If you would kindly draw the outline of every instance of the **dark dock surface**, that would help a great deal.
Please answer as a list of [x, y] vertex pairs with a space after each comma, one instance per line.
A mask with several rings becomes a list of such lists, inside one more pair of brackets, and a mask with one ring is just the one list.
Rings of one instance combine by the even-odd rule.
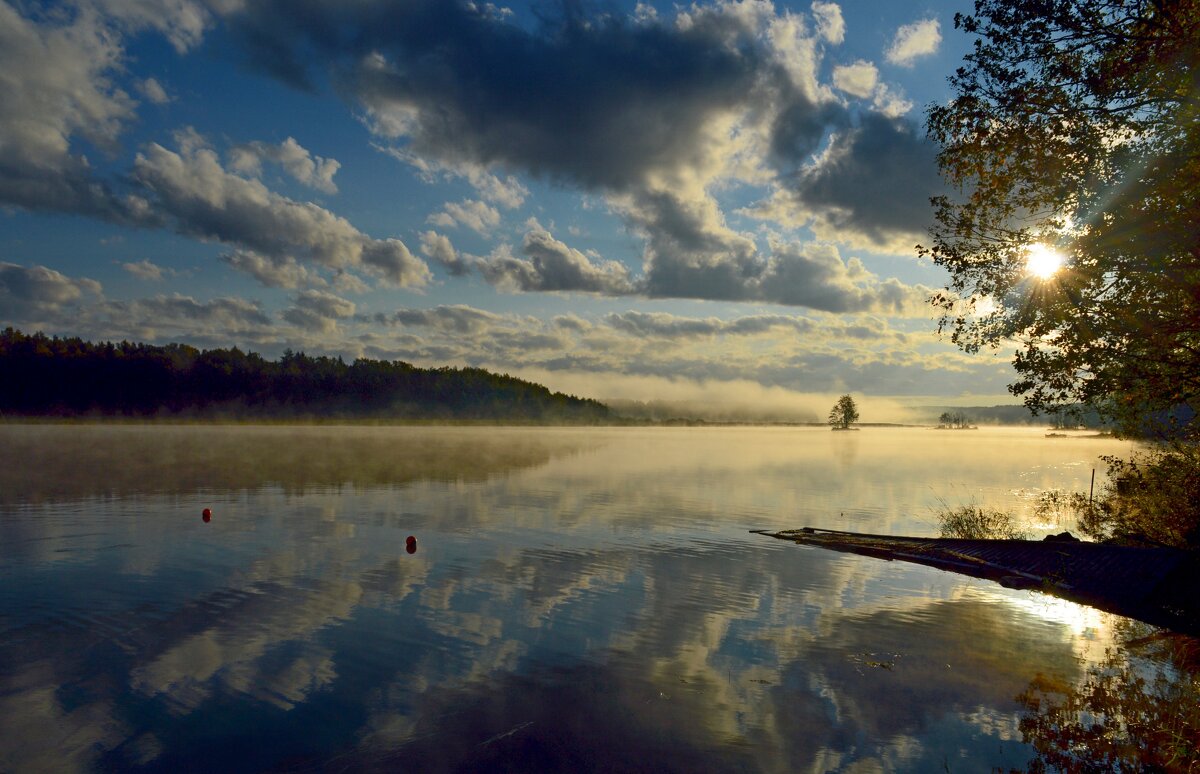
[[874, 535], [806, 527], [800, 529], [779, 531], [755, 530], [751, 532], [802, 544], [889, 560], [905, 561], [999, 582], [1006, 587], [1034, 590], [1200, 637], [1200, 558], [1194, 553], [1171, 548], [1119, 546], [1078, 541], [982, 540]]

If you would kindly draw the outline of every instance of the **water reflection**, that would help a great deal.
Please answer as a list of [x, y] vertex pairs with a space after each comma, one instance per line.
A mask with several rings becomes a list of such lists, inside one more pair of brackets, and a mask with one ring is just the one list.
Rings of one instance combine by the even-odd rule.
[[[745, 529], [806, 523], [912, 533], [937, 481], [1014, 502], [1013, 479], [1063, 485], [1106, 446], [1051, 447], [1036, 436], [995, 435], [993, 449], [957, 446], [941, 433], [859, 434], [856, 456], [844, 459], [830, 449], [828, 431], [721, 430], [629, 431], [374, 429], [203, 429], [210, 444], [147, 436], [117, 427], [130, 453], [116, 483], [105, 483], [85, 430], [78, 439], [51, 434], [47, 450], [25, 435], [27, 458], [56, 470], [10, 476], [0, 516], [0, 718], [0, 770], [182, 770], [256, 771], [266, 769], [464, 770], [506, 766], [526, 769], [793, 770], [1025, 768], [1037, 752], [1022, 734], [1019, 696], [1039, 673], [1061, 686], [1083, 685], [1108, 640], [1101, 621], [1080, 628], [1067, 612], [1039, 613], [1034, 596], [935, 571], [766, 541]], [[78, 462], [82, 481], [52, 489]], [[200, 448], [221, 448], [229, 466]], [[206, 506], [214, 515], [208, 524], [194, 518]]]
[[1123, 647], [1109, 650], [1102, 663], [1089, 667], [1081, 683], [1039, 674], [1018, 697], [1025, 710], [1019, 725], [1023, 739], [1034, 746], [1038, 756], [1029, 764], [1029, 771], [1191, 771], [1200, 770], [1200, 642], [1192, 638], [1155, 631], [1143, 623], [1125, 622], [1121, 624]]
[[0, 505], [103, 496], [253, 489], [272, 483], [289, 492], [322, 486], [387, 486], [419, 481], [477, 481], [518, 469], [543, 465], [553, 457], [587, 448], [597, 440], [578, 433], [548, 433], [499, 427], [482, 432], [468, 428], [360, 426], [225, 426], [195, 425], [147, 427], [135, 425], [0, 425]]

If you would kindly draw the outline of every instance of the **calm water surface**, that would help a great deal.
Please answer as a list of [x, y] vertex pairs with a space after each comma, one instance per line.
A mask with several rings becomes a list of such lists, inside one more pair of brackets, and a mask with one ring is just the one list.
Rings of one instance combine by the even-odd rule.
[[970, 502], [1014, 509], [1040, 534], [1072, 526], [1032, 522], [1036, 494], [1051, 488], [1086, 490], [1100, 454], [1128, 454], [1130, 444], [1109, 439], [1046, 439], [1042, 430], [871, 429], [836, 434], [820, 428], [620, 429], [40, 426], [0, 425], [0, 771], [529, 770], [777, 771], [976, 770], [1023, 768], [1033, 759], [1037, 715], [1017, 697], [1040, 685], [1068, 695], [1104, 668], [1179, 677], [1178, 665], [1135, 643], [1163, 641], [1145, 627], [1066, 602], [925, 568], [796, 546], [747, 533], [749, 529], [815, 526], [897, 534], [937, 534], [935, 509]]

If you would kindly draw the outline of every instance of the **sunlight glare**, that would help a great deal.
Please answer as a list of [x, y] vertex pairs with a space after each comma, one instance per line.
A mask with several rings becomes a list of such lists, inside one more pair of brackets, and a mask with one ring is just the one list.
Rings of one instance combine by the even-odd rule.
[[1061, 269], [1065, 262], [1065, 256], [1043, 243], [1034, 243], [1027, 248], [1027, 259], [1026, 268], [1028, 273], [1039, 279], [1044, 280], [1050, 279]]

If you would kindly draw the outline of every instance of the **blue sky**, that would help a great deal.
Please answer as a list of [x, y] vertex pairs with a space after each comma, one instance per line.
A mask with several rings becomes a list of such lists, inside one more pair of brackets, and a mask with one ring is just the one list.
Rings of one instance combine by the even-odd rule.
[[583, 2], [486, 3], [451, 0], [82, 0], [70, 3], [0, 2], [0, 324], [55, 334], [249, 348], [274, 357], [286, 347], [313, 353], [487, 367], [599, 399], [678, 401], [707, 406], [772, 406], [799, 416], [827, 411], [828, 396], [851, 391], [881, 418], [910, 402], [1006, 403], [1007, 353], [967, 356], [938, 336], [926, 295], [946, 282], [943, 271], [915, 257], [941, 183], [923, 129], [924, 106], [949, 97], [946, 81], [970, 43], [952, 24], [964, 3]]

